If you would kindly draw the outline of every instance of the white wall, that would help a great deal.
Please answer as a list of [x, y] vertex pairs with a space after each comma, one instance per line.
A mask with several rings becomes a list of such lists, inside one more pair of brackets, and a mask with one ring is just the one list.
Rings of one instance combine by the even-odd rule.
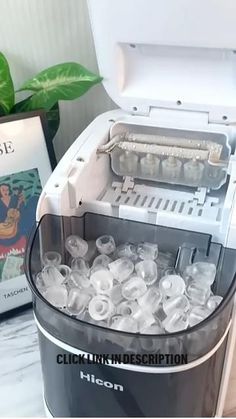
[[[0, 50], [5, 54], [9, 61], [16, 87], [17, 89], [23, 81], [45, 68], [63, 61], [76, 61], [87, 67], [94, 72], [98, 71], [87, 9], [86, 0], [0, 0]], [[57, 157], [60, 158], [76, 137], [96, 115], [115, 107], [110, 100], [102, 86], [95, 86], [84, 96], [72, 102], [61, 102], [60, 106], [61, 112], [61, 122], [60, 129], [54, 141]]]

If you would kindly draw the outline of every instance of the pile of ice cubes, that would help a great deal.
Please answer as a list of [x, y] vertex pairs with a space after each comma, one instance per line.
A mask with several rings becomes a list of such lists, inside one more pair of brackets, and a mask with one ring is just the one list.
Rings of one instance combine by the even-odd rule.
[[215, 279], [216, 269], [214, 264], [206, 262], [197, 262], [186, 267], [182, 275], [176, 273], [174, 268], [175, 258], [173, 254], [158, 251], [158, 245], [154, 243], [144, 242], [138, 244], [126, 243], [116, 246], [114, 238], [108, 235], [98, 237], [96, 241], [88, 242], [76, 235], [72, 235], [66, 238], [65, 246], [71, 257], [70, 266], [61, 264], [62, 258], [58, 252], [52, 251], [45, 252], [42, 259], [43, 269], [35, 276], [35, 284], [41, 294], [50, 304], [71, 316], [90, 323], [117, 330], [134, 333], [155, 334], [174, 333], [191, 327], [199, 323], [209, 316], [222, 301], [222, 296], [213, 295], [211, 287]]

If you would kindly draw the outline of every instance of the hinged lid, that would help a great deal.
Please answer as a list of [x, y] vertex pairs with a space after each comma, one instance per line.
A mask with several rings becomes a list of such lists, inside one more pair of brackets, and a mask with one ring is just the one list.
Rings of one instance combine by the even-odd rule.
[[164, 0], [89, 0], [89, 8], [100, 74], [104, 77], [104, 86], [110, 96], [120, 107], [129, 112], [147, 115], [152, 107], [209, 112], [209, 121], [227, 123], [236, 121], [236, 27], [235, 23], [236, 7], [236, 0]]

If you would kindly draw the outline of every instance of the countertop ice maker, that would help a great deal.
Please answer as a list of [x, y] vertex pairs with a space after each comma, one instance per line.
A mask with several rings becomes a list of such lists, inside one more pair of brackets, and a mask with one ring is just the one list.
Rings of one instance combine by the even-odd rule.
[[[43, 190], [38, 205], [37, 214], [38, 226], [28, 248], [27, 259], [28, 278], [33, 294], [34, 313], [38, 328], [43, 375], [45, 406], [49, 415], [61, 417], [102, 416], [108, 417], [131, 416], [222, 416], [235, 340], [235, 307], [234, 303], [236, 262], [236, 159], [235, 154], [236, 132], [236, 47], [235, 0], [216, 1], [206, 0], [190, 1], [156, 0], [90, 0], [88, 4], [99, 69], [105, 89], [119, 108], [98, 116], [75, 141], [60, 161]], [[203, 322], [184, 331], [162, 335], [140, 335], [111, 330], [75, 319], [56, 309], [41, 296], [34, 284], [35, 274], [40, 270], [42, 253], [52, 249], [61, 252], [64, 264], [68, 262], [68, 255], [64, 248], [65, 237], [73, 233], [92, 241], [101, 234], [112, 234], [117, 243], [128, 241], [137, 243], [141, 240], [156, 242], [161, 250], [174, 252], [177, 271], [181, 272], [188, 263], [200, 260], [214, 262], [218, 268], [213, 290], [224, 298], [216, 310]], [[158, 353], [188, 354], [188, 364], [157, 365], [109, 364], [59, 365], [56, 361], [57, 354], [92, 354]]]

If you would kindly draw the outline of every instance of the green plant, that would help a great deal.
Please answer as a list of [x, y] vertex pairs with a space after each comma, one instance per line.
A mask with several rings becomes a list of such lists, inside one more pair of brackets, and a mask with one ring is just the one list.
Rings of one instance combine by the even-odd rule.
[[[44, 70], [31, 79], [27, 81], [15, 92], [12, 79], [8, 62], [5, 56], [0, 51], [0, 116], [16, 113], [44, 109], [46, 112], [51, 140], [55, 135], [60, 124], [59, 100], [72, 100], [78, 98], [87, 92], [92, 86], [103, 81], [101, 77], [91, 72], [81, 65], [77, 63], [73, 62], [62, 63], [48, 68]], [[16, 94], [23, 91], [31, 92], [26, 99], [16, 102]]]

